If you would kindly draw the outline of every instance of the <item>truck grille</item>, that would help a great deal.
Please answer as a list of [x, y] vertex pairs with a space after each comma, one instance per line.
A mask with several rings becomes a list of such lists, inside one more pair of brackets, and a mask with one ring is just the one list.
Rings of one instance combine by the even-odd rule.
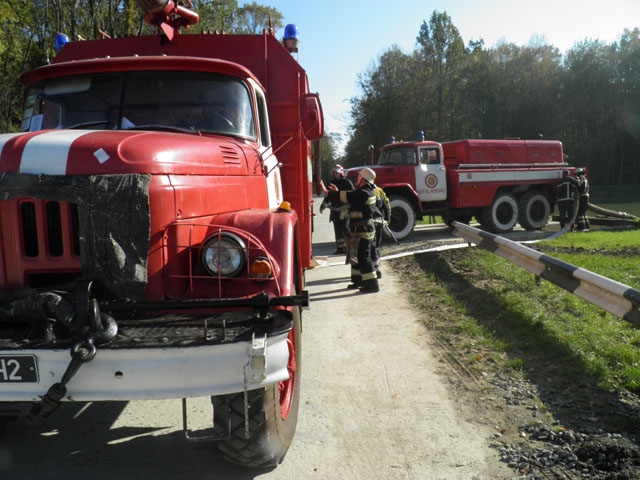
[[80, 271], [80, 253], [78, 208], [76, 204], [25, 198], [0, 202], [0, 214], [3, 220], [2, 225], [3, 232], [1, 249], [2, 259], [5, 269], [1, 287], [7, 288], [40, 287], [67, 282], [78, 276]]

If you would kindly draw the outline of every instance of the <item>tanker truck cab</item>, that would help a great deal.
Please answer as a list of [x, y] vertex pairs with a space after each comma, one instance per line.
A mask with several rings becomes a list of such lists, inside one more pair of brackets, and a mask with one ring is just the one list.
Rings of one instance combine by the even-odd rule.
[[444, 201], [447, 195], [446, 180], [446, 175], [441, 146], [435, 142], [407, 142], [387, 145], [381, 148], [381, 152], [378, 161], [378, 165], [397, 165], [399, 170], [408, 166], [407, 175], [415, 177], [413, 183], [420, 202], [431, 202]]
[[[391, 215], [389, 226], [399, 240], [408, 236], [414, 228], [417, 219], [422, 219], [422, 215], [429, 213], [433, 209], [440, 209], [447, 198], [446, 172], [441, 145], [432, 141], [422, 141], [420, 142], [395, 142], [380, 147], [380, 152], [376, 166], [372, 167], [376, 174], [376, 184], [383, 187], [390, 200], [391, 208]], [[358, 169], [349, 169], [348, 176], [356, 176]]]

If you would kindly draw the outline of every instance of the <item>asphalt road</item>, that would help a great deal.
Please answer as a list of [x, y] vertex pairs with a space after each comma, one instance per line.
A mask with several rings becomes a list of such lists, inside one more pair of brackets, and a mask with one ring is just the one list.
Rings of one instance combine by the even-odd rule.
[[[447, 368], [430, 350], [430, 338], [419, 322], [419, 317], [408, 303], [398, 281], [384, 264], [380, 293], [365, 295], [345, 289], [349, 279], [349, 267], [344, 264], [344, 258], [330, 255], [335, 249], [332, 230], [326, 215], [315, 218], [314, 257], [320, 265], [307, 272], [307, 285], [311, 298], [311, 308], [303, 313], [302, 394], [299, 422], [294, 442], [282, 465], [272, 470], [246, 470], [227, 464], [213, 453], [213, 444], [186, 441], [181, 430], [181, 406], [179, 401], [153, 401], [64, 404], [41, 430], [31, 429], [20, 423], [11, 424], [7, 435], [0, 444], [0, 476], [3, 480], [48, 479], [209, 479], [365, 480], [414, 479], [470, 480], [511, 478], [497, 458], [497, 451], [487, 447], [491, 433], [490, 427], [478, 426], [459, 409], [446, 387]], [[190, 428], [202, 428], [198, 421], [211, 418], [208, 398], [192, 401]]]

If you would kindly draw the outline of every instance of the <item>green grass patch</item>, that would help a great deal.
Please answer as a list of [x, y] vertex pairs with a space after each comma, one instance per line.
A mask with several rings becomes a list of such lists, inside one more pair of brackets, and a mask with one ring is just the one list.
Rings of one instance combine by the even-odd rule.
[[[409, 269], [408, 286], [412, 292], [412, 301], [425, 311], [425, 322], [440, 339], [458, 348], [468, 364], [482, 369], [486, 360], [501, 361], [504, 366], [554, 374], [569, 381], [583, 381], [596, 384], [607, 391], [622, 388], [640, 392], [640, 329], [546, 280], [537, 281], [533, 274], [490, 252], [472, 248], [425, 254], [408, 259], [394, 261], [397, 268]], [[542, 242], [534, 247], [546, 254], [635, 288], [640, 284], [639, 233], [631, 231], [600, 232], [565, 235], [556, 240]]]

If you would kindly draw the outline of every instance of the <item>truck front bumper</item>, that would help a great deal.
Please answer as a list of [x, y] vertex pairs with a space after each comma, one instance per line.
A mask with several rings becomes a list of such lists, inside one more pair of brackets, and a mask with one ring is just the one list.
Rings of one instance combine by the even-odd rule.
[[[226, 394], [259, 388], [289, 379], [287, 367], [289, 359], [288, 333], [281, 333], [271, 336], [254, 336], [252, 340], [233, 343], [182, 347], [150, 348], [98, 349], [94, 359], [82, 365], [67, 385], [67, 393], [63, 401], [97, 401], [183, 398]], [[0, 402], [18, 402], [39, 401], [52, 384], [60, 381], [71, 360], [70, 350], [66, 349], [50, 350], [31, 349], [10, 351], [11, 356], [26, 355], [35, 356], [36, 381], [26, 382], [8, 380], [11, 376], [10, 365], [1, 362], [9, 352], [0, 352], [0, 376], [4, 381], [0, 382]]]

